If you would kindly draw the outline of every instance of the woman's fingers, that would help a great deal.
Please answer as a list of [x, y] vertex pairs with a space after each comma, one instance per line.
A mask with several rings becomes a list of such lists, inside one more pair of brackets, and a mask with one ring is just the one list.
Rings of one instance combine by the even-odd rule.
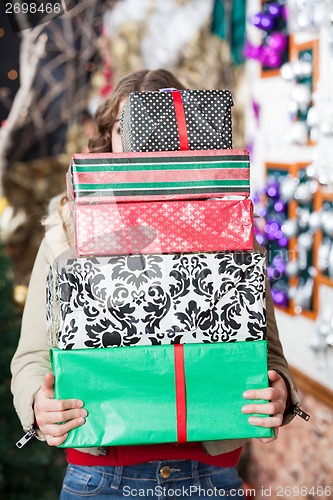
[[262, 427], [277, 427], [281, 426], [283, 418], [283, 415], [280, 413], [278, 413], [273, 416], [265, 417], [250, 416], [248, 420], [250, 424]]
[[35, 406], [35, 410], [43, 412], [63, 412], [70, 409], [79, 409], [83, 407], [83, 402], [80, 400], [72, 399], [64, 400], [50, 399], [41, 397], [38, 395], [36, 399]]
[[46, 442], [47, 442], [49, 446], [58, 446], [62, 444], [67, 438], [68, 434], [66, 434], [60, 437], [55, 437], [51, 435], [45, 435]]
[[45, 436], [46, 440], [50, 446], [57, 446], [63, 443], [67, 437], [69, 431], [83, 424], [87, 415], [87, 411], [82, 408], [84, 404], [81, 400], [73, 399], [60, 400], [54, 399], [54, 377], [52, 373], [47, 373], [44, 378], [44, 382], [37, 394], [34, 406], [34, 410], [36, 422], [40, 430]]
[[44, 411], [37, 414], [39, 415], [38, 422], [39, 426], [43, 425], [52, 424], [60, 424], [68, 421], [74, 419], [87, 416], [87, 410], [79, 408], [75, 409], [71, 408], [72, 409], [57, 411]]
[[47, 443], [51, 446], [59, 446], [67, 439], [69, 431], [84, 424], [85, 422], [85, 418], [81, 417], [76, 419], [73, 419], [63, 424], [57, 425], [50, 425], [46, 426], [47, 432], [45, 436]]
[[[50, 436], [54, 438], [61, 439], [65, 440], [67, 436], [68, 432], [75, 428], [84, 424], [85, 422], [85, 417], [78, 417], [80, 418], [73, 419], [69, 421], [62, 424], [46, 424], [43, 428], [43, 432], [45, 436]], [[49, 443], [48, 439], [47, 440]]]
[[242, 408], [242, 412], [246, 414], [251, 414], [256, 413], [263, 414], [274, 415], [278, 413], [283, 413], [284, 409], [284, 405], [282, 401], [271, 401], [271, 402], [259, 404], [251, 403], [253, 404], [244, 405]]
[[280, 394], [279, 390], [273, 387], [267, 387], [269, 388], [260, 389], [248, 390], [243, 393], [243, 397], [246, 399], [257, 400], [257, 399], [264, 400], [271, 400], [269, 401], [275, 400], [279, 398]]
[[[248, 418], [248, 422], [252, 425], [274, 429], [274, 437], [270, 438], [259, 438], [262, 442], [267, 443], [277, 438], [278, 432], [278, 428], [282, 425], [283, 419], [283, 415], [285, 410], [287, 394], [287, 390], [285, 382], [281, 376], [275, 370], [269, 370], [268, 375], [271, 386], [263, 389], [247, 390], [243, 395], [244, 398], [253, 400], [252, 402], [242, 407], [242, 412], [245, 414], [253, 414]], [[266, 400], [266, 402], [259, 403], [255, 400]], [[261, 417], [260, 414], [267, 415]], [[254, 414], [259, 414], [256, 416], [252, 415]]]

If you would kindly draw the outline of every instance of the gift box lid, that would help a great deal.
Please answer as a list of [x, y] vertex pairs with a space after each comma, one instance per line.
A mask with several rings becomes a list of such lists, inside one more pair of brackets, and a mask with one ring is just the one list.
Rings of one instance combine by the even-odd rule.
[[233, 150], [191, 151], [128, 153], [81, 154], [73, 155], [67, 176], [68, 194], [77, 203], [91, 203], [97, 201], [111, 202], [118, 201], [139, 201], [145, 199], [175, 199], [193, 197], [199, 198], [218, 197], [235, 194], [241, 196], [249, 196], [250, 190], [250, 167], [249, 154], [246, 149]]

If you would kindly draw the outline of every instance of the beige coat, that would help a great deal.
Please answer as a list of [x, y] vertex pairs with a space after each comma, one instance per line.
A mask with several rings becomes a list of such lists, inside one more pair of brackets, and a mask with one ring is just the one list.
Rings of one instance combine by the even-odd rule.
[[[59, 214], [56, 212], [45, 220], [46, 234], [40, 246], [32, 272], [25, 308], [23, 314], [20, 340], [11, 364], [12, 378], [11, 390], [14, 396], [14, 405], [24, 430], [32, 429], [34, 422], [34, 416], [33, 407], [35, 396], [42, 384], [46, 372], [51, 371], [46, 320], [46, 275], [48, 266], [70, 248]], [[277, 371], [290, 383], [292, 405], [300, 406], [296, 387], [283, 353], [279, 338], [268, 280], [266, 280], [266, 286], [267, 328], [269, 345], [268, 356], [268, 367]], [[246, 440], [235, 440], [213, 441], [202, 443], [207, 454], [214, 455], [230, 451], [244, 444]], [[283, 424], [288, 423], [293, 417], [292, 410], [285, 416]], [[79, 450], [95, 454], [99, 454], [98, 449], [89, 448]], [[256, 250], [264, 252], [263, 248], [256, 245]], [[39, 431], [38, 438], [43, 439]]]

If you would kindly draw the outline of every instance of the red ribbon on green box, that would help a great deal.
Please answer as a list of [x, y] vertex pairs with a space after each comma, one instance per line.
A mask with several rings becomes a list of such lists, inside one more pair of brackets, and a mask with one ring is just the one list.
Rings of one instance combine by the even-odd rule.
[[186, 421], [186, 391], [185, 378], [184, 355], [184, 349], [182, 344], [174, 344], [175, 368], [176, 396], [177, 429], [177, 442], [187, 442]]
[[148, 444], [203, 441], [223, 439], [262, 437], [272, 437], [272, 430], [247, 423], [249, 415], [242, 414], [241, 408], [247, 401], [241, 396], [245, 390], [268, 387], [267, 366], [267, 341], [247, 342], [173, 345], [127, 347], [99, 349], [65, 350], [51, 349], [51, 360], [55, 377], [55, 398], [64, 399], [76, 398], [83, 400], [88, 414], [85, 424], [71, 431], [62, 447], [79, 447]]

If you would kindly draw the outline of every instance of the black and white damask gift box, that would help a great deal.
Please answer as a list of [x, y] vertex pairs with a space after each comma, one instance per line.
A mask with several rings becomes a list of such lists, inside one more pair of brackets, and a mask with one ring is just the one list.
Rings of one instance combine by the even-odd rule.
[[109, 257], [57, 260], [49, 271], [47, 289], [47, 319], [51, 345], [62, 349], [74, 349], [145, 345], [227, 342], [262, 340], [266, 337], [265, 281], [265, 256], [257, 252], [239, 252], [151, 255], [128, 255]]
[[166, 92], [156, 91], [131, 93], [123, 108], [120, 121], [121, 138], [124, 152], [196, 150], [232, 149], [232, 124], [231, 109], [233, 105], [232, 95], [229, 90], [182, 90]]

